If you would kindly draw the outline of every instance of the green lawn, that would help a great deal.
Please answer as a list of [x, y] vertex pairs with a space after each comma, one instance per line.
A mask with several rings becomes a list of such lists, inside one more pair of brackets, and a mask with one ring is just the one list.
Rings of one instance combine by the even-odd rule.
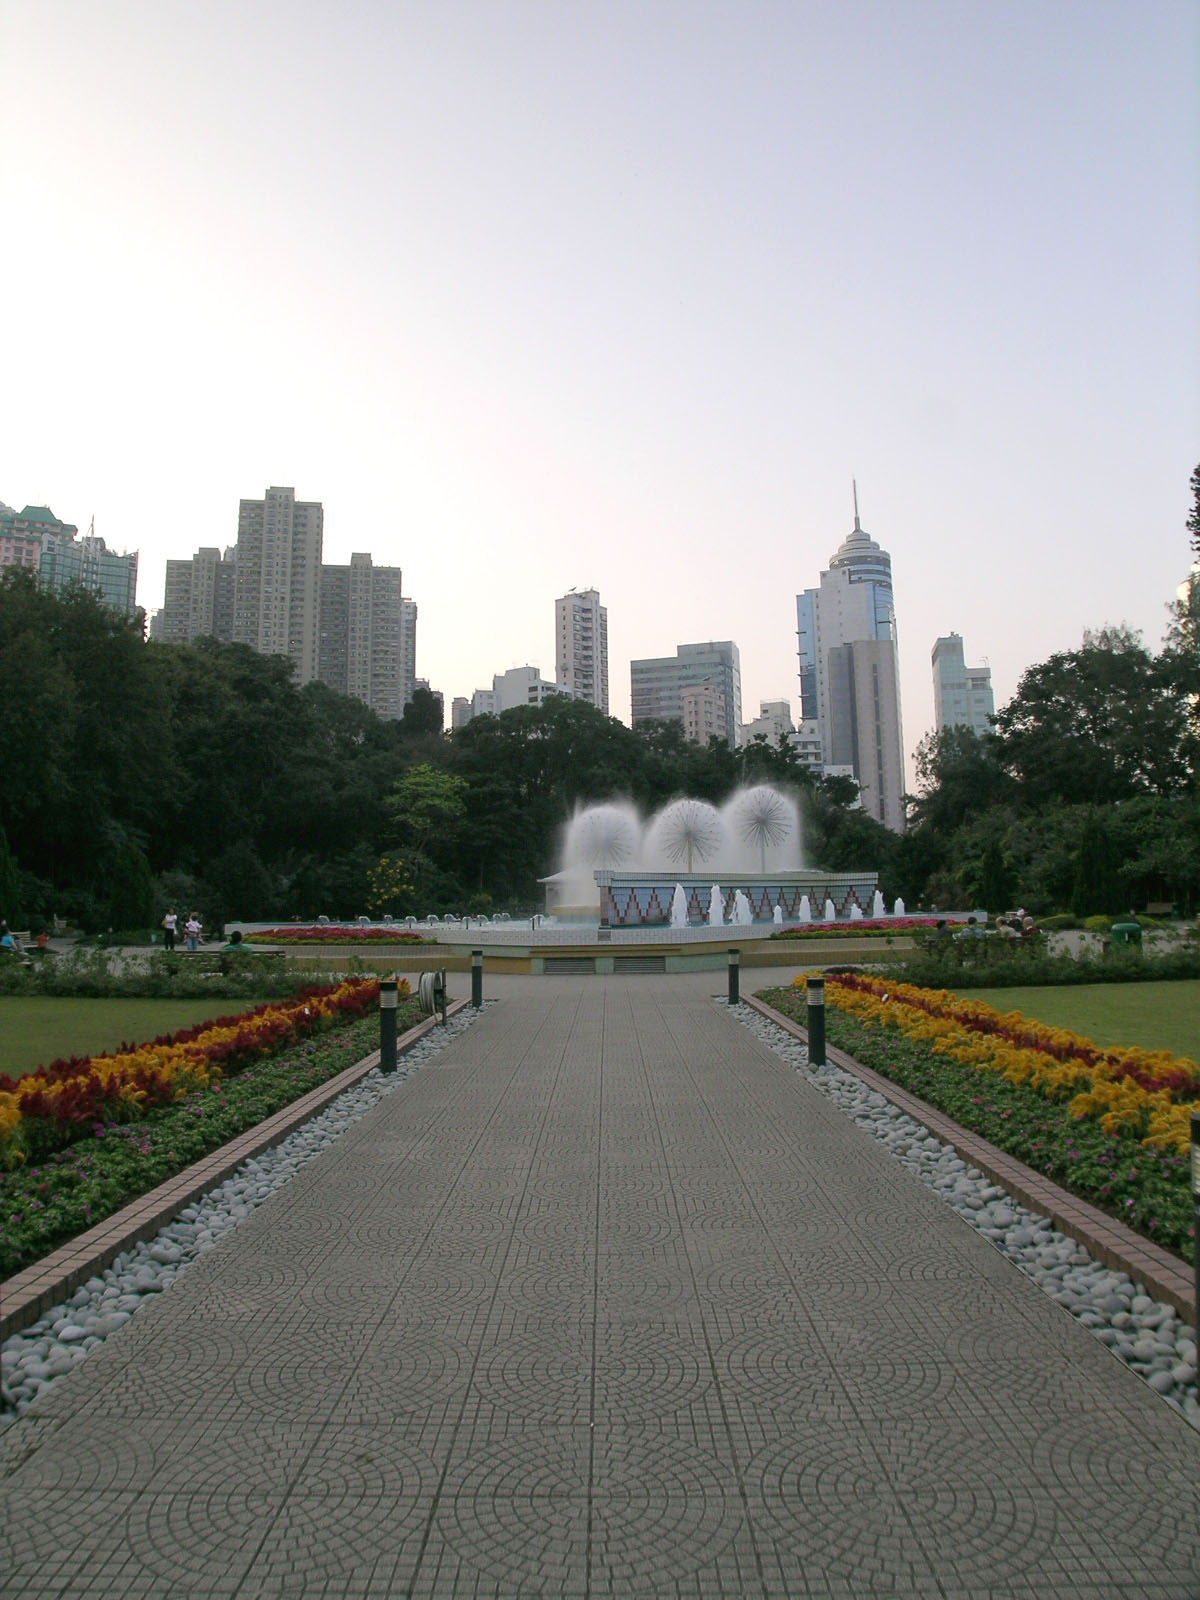
[[1002, 1012], [1017, 1011], [1028, 1017], [1084, 1035], [1103, 1045], [1138, 1045], [1153, 1049], [1167, 1048], [1176, 1054], [1200, 1061], [1200, 980], [1185, 980], [989, 989], [955, 989], [961, 996], [980, 999]]
[[81, 1056], [113, 1050], [125, 1042], [141, 1043], [217, 1016], [242, 1013], [262, 1002], [246, 998], [155, 999], [30, 997], [0, 997], [0, 1072], [16, 1075], [60, 1057]]

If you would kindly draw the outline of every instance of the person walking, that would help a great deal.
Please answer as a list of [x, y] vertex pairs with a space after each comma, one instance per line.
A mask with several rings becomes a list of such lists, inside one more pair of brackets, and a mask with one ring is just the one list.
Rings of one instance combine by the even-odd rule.
[[162, 920], [162, 927], [164, 931], [164, 944], [167, 951], [174, 951], [175, 947], [178, 918], [174, 908], [169, 908]]

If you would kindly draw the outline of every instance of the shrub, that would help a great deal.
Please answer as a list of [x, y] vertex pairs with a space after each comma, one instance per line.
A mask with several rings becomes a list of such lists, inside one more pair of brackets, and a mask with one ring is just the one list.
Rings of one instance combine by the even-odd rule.
[[941, 948], [914, 952], [889, 966], [899, 980], [922, 987], [934, 989], [959, 986], [998, 987], [1087, 984], [1101, 982], [1126, 982], [1200, 977], [1200, 946], [1186, 945], [1159, 954], [1145, 953], [1138, 947], [1114, 947], [1101, 956], [1049, 954], [1043, 944], [989, 938], [984, 940], [943, 940]]

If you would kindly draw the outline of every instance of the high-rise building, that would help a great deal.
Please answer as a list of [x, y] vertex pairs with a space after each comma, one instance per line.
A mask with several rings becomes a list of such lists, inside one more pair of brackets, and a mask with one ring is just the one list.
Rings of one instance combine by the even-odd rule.
[[776, 748], [781, 737], [789, 738], [795, 733], [789, 702], [785, 700], [775, 701], [760, 701], [759, 716], [752, 721], [741, 725], [739, 729], [739, 745], [746, 746], [752, 744], [759, 736], [764, 737], [772, 748]]
[[575, 697], [572, 690], [564, 684], [543, 679], [537, 666], [527, 665], [513, 668], [493, 676], [491, 689], [477, 689], [469, 702], [462, 696], [455, 699], [452, 713], [455, 727], [465, 726], [473, 717], [488, 714], [498, 715], [505, 711], [528, 705], [541, 705], [555, 696]]
[[634, 727], [647, 720], [683, 720], [682, 692], [692, 686], [709, 685], [723, 700], [723, 725], [718, 732], [735, 749], [741, 714], [740, 652], [732, 640], [678, 645], [674, 657], [648, 658], [631, 661], [631, 722]]
[[27, 505], [20, 513], [6, 507], [0, 510], [0, 568], [15, 566], [25, 567], [37, 572], [41, 559], [44, 537], [48, 532], [71, 538], [77, 534], [77, 528], [62, 522], [47, 507]]
[[120, 553], [111, 550], [93, 530], [80, 538], [76, 526], [62, 523], [46, 506], [26, 506], [20, 514], [6, 508], [0, 515], [0, 567], [21, 566], [35, 570], [42, 586], [54, 593], [79, 585], [97, 594], [108, 605], [132, 617], [136, 607], [138, 552]]
[[706, 746], [711, 738], [725, 739], [727, 723], [725, 697], [721, 690], [709, 682], [687, 685], [680, 692], [681, 717], [685, 738], [691, 742]]
[[816, 723], [820, 733], [824, 766], [852, 768], [864, 810], [898, 832], [904, 827], [904, 775], [896, 626], [890, 557], [861, 527], [855, 490], [855, 527], [835, 552], [818, 585], [796, 597], [802, 720]]
[[418, 610], [416, 602], [410, 598], [402, 597], [400, 603], [401, 668], [403, 705], [410, 704], [417, 681], [416, 673], [416, 641]]
[[557, 680], [572, 690], [576, 698], [585, 700], [607, 714], [609, 707], [607, 609], [601, 605], [597, 589], [588, 589], [581, 591], [572, 590], [555, 601]]
[[349, 565], [325, 564], [320, 568], [320, 593], [318, 677], [331, 688], [356, 698], [386, 719], [400, 719], [412, 690], [412, 679], [405, 676], [405, 615], [401, 568], [374, 566], [370, 553], [353, 553]]
[[163, 606], [151, 622], [151, 636], [164, 641], [183, 643], [202, 637], [211, 637], [225, 641], [232, 640], [235, 594], [236, 552], [232, 546], [221, 552], [217, 547], [203, 547], [190, 559], [167, 560]]
[[319, 676], [319, 620], [323, 525], [322, 504], [297, 501], [292, 487], [270, 487], [262, 500], [241, 500], [239, 510], [233, 638], [264, 654], [287, 655], [294, 663], [296, 681], [301, 685]]
[[965, 665], [963, 637], [953, 632], [936, 640], [931, 655], [934, 690], [935, 725], [938, 729], [966, 725], [980, 735], [990, 732], [994, 712], [994, 703], [990, 667], [969, 667]]

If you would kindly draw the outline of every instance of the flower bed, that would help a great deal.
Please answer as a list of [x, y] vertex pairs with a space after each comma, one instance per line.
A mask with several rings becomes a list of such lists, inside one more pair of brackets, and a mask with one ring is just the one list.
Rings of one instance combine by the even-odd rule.
[[[370, 1015], [336, 1025], [327, 1033], [300, 1041], [269, 1058], [256, 1060], [238, 1075], [151, 1109], [137, 1122], [96, 1124], [73, 1143], [39, 1161], [0, 1175], [0, 1278], [8, 1277], [152, 1188], [355, 1064], [379, 1045], [378, 1017]], [[416, 999], [408, 999], [398, 1009], [398, 1026], [402, 1031], [422, 1019]]]
[[136, 1122], [154, 1108], [169, 1104], [192, 1091], [208, 1087], [299, 1040], [365, 1014], [378, 997], [378, 980], [355, 978], [340, 983], [302, 989], [287, 1002], [269, 1002], [239, 1016], [223, 1016], [139, 1046], [88, 1058], [58, 1059], [16, 1079], [0, 1074], [0, 1167], [7, 1169], [62, 1149], [107, 1123]]
[[[826, 974], [828, 1040], [1011, 1154], [1181, 1255], [1189, 1255], [1192, 1230], [1187, 1151], [1190, 1109], [1200, 1098], [1200, 1067], [1185, 1059], [1140, 1049], [1108, 1050], [1083, 1037], [941, 991], [922, 990], [861, 974]], [[806, 1008], [798, 985], [764, 995], [775, 1007], [803, 1022]]]
[[243, 936], [243, 944], [273, 944], [296, 945], [319, 944], [429, 944], [437, 942], [407, 929], [330, 924], [319, 926], [299, 926], [291, 925], [248, 933]]
[[937, 926], [938, 917], [913, 917], [897, 918], [861, 918], [850, 922], [826, 923], [817, 922], [775, 931], [770, 937], [777, 940], [795, 940], [857, 937], [863, 935], [911, 934]]
[[1137, 1047], [1106, 1048], [1076, 1034], [1027, 1019], [1020, 1012], [1001, 1013], [981, 1001], [961, 999], [948, 991], [932, 991], [858, 974], [841, 974], [827, 978], [829, 1002], [871, 1023], [895, 1028], [909, 1038], [927, 1041], [934, 1052], [1032, 1086], [1054, 1100], [1066, 1099], [1071, 1116], [1094, 1115], [1106, 1133], [1138, 1138], [1145, 1145], [1187, 1153], [1190, 1143], [1190, 1110], [1200, 1108], [1200, 1063]]

